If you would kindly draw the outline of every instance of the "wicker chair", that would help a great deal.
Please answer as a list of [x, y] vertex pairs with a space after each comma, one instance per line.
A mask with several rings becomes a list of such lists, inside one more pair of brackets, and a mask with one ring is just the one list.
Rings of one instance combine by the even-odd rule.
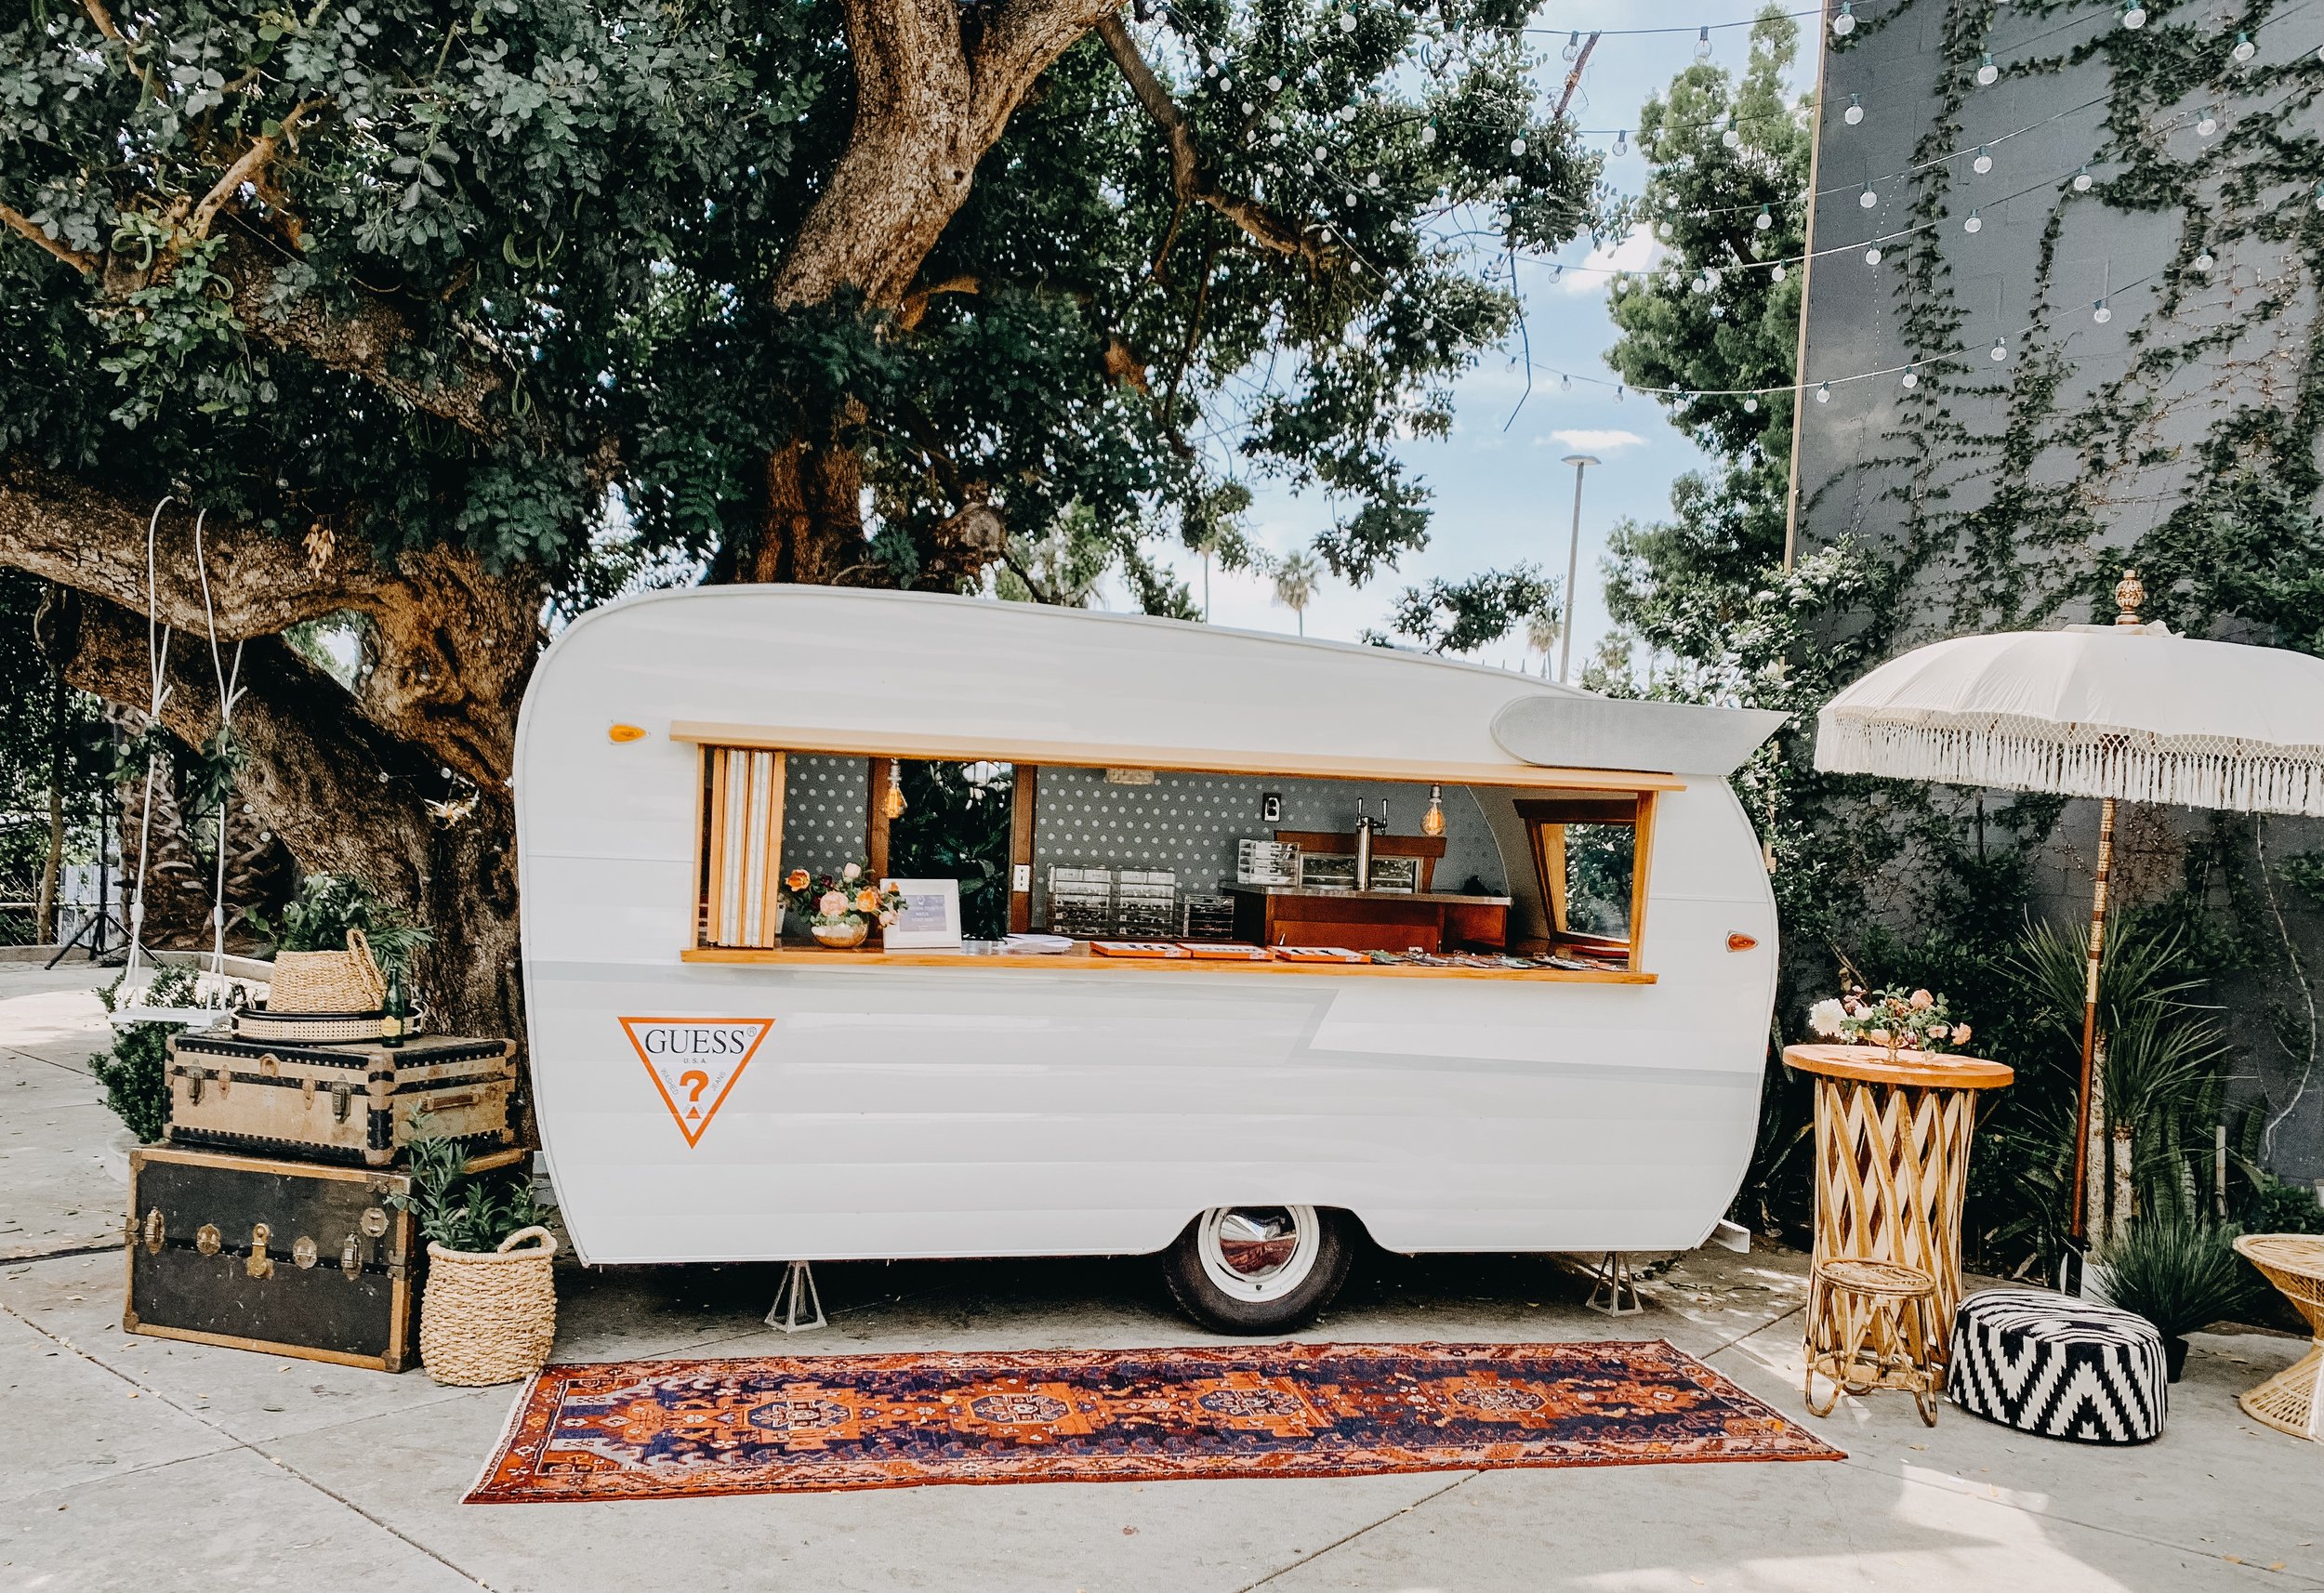
[[2238, 1237], [2234, 1247], [2255, 1266], [2304, 1317], [2314, 1336], [2307, 1353], [2289, 1368], [2239, 1396], [2238, 1403], [2251, 1418], [2290, 1434], [2312, 1441], [2324, 1440], [2324, 1236], [2295, 1234], [2261, 1234]]
[[[1910, 1390], [1924, 1425], [1934, 1427], [1942, 1379], [1933, 1352], [1938, 1344], [1936, 1283], [1927, 1271], [1893, 1262], [1839, 1257], [1816, 1265], [1810, 1280], [1804, 1394], [1812, 1415], [1829, 1415], [1842, 1393], [1862, 1395], [1880, 1388]], [[1819, 1407], [1813, 1390], [1819, 1374], [1834, 1387]]]

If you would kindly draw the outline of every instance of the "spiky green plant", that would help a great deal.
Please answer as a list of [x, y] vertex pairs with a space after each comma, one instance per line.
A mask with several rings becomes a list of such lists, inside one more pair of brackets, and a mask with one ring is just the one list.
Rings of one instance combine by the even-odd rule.
[[2251, 1267], [2231, 1248], [2238, 1229], [2183, 1216], [2152, 1216], [2133, 1222], [2125, 1237], [2105, 1252], [2104, 1262], [2108, 1270], [2106, 1292], [2114, 1303], [2148, 1320], [2168, 1338], [2177, 1338], [2213, 1321], [2234, 1318], [2251, 1307], [2258, 1282]]
[[455, 1251], [490, 1253], [511, 1234], [538, 1222], [540, 1216], [528, 1165], [477, 1175], [469, 1172], [467, 1149], [457, 1141], [424, 1134], [425, 1119], [415, 1125], [424, 1132], [409, 1145], [410, 1193], [389, 1196], [390, 1204], [415, 1213], [422, 1238]]

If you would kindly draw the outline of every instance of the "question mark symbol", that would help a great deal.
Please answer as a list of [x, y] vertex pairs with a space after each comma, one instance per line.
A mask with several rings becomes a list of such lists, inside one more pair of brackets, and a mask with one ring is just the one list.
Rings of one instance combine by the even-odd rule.
[[710, 1082], [706, 1073], [699, 1069], [683, 1072], [678, 1081], [681, 1086], [689, 1088], [690, 1104], [698, 1106], [700, 1096]]

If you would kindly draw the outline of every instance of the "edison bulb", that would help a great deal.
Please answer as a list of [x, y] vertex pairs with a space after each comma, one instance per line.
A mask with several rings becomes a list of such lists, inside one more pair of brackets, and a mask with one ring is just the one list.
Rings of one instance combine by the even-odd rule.
[[1983, 225], [1980, 213], [1974, 208], [1963, 221], [1963, 230], [1973, 234], [1981, 231]]
[[1860, 125], [1864, 118], [1865, 112], [1858, 94], [1851, 93], [1849, 105], [1843, 112], [1842, 121], [1849, 125]]
[[1868, 209], [1874, 207], [1878, 203], [1878, 197], [1874, 191], [1868, 184], [1860, 192], [1858, 203], [1860, 207]]
[[1882, 249], [1877, 246], [1867, 248], [1865, 258], [1867, 265], [1877, 266], [1884, 257]]
[[1981, 86], [1991, 86], [1998, 79], [1998, 69], [1991, 52], [1985, 52], [1980, 65], [1975, 73], [1975, 82]]
[[1856, 25], [1851, 0], [1843, 0], [1839, 12], [1832, 20], [1831, 30], [1835, 35], [1845, 37], [1853, 33]]
[[2071, 181], [2072, 189], [2078, 192], [2086, 192], [2092, 188], [2093, 180], [2087, 165], [2083, 165], [2077, 172]]
[[2005, 361], [2007, 357], [2007, 349], [2003, 340], [1998, 337], [1996, 341], [1989, 351], [1989, 356], [1991, 360], [1998, 362]]
[[1819, 386], [1816, 395], [1816, 401], [1820, 403], [1829, 403], [1830, 397], [1830, 384], [1827, 381]]
[[2113, 313], [2106, 299], [2102, 297], [2094, 302], [2093, 320], [2099, 324], [2105, 324], [2111, 321]]
[[2124, 28], [2134, 31], [2143, 28], [2147, 19], [2147, 13], [2143, 6], [2133, 4], [2125, 8], [2121, 17], [2121, 23]]
[[2236, 44], [2231, 52], [2232, 59], [2238, 63], [2244, 63], [2252, 59], [2256, 52], [2255, 46], [2246, 33], [2238, 32]]
[[1917, 387], [1919, 380], [1917, 367], [1908, 366], [1900, 377], [1900, 384], [1904, 388], [1910, 389]]
[[2206, 249], [2198, 255], [2191, 263], [2197, 271], [2207, 274], [2212, 271], [2215, 264], [2214, 257]]
[[1993, 169], [1994, 162], [1988, 147], [1980, 145], [1973, 163], [1973, 170], [1980, 175], [1987, 174]]

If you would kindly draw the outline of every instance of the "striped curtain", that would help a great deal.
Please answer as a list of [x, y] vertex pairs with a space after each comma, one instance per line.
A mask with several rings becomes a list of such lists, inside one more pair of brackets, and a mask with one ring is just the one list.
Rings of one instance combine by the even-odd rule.
[[725, 947], [767, 948], [778, 943], [780, 852], [784, 815], [785, 755], [776, 751], [706, 746], [706, 943]]

